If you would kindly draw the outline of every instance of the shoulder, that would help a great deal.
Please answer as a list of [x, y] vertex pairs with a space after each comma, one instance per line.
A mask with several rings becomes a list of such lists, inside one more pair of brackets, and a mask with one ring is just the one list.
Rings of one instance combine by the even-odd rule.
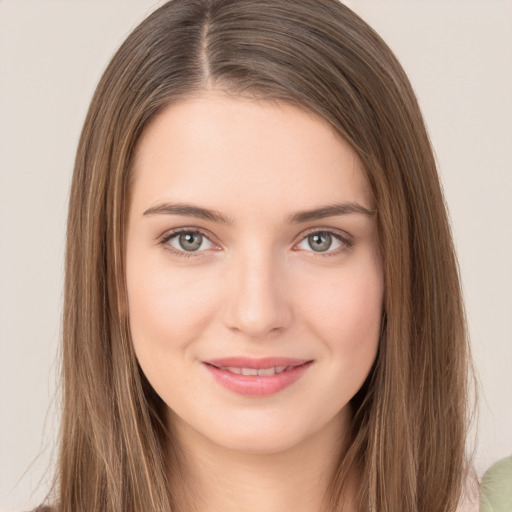
[[512, 456], [500, 460], [494, 464], [487, 470], [482, 479], [481, 492], [481, 499], [480, 503], [482, 512], [504, 512], [512, 510]]

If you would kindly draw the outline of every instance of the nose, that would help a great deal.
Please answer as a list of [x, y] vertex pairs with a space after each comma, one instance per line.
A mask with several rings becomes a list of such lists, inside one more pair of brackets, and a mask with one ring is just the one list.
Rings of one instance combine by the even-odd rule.
[[283, 330], [289, 325], [292, 315], [290, 304], [291, 298], [287, 292], [283, 271], [269, 253], [258, 251], [257, 255], [253, 253], [249, 256], [239, 258], [231, 263], [226, 281], [227, 307], [225, 313], [225, 323], [230, 330], [239, 332], [252, 339], [260, 339]]

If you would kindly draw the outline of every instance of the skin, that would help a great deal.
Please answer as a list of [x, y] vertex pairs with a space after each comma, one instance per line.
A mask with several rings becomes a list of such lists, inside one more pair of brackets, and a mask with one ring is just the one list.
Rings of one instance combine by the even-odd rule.
[[[291, 214], [337, 202], [356, 203], [371, 211], [373, 207], [361, 163], [352, 148], [322, 120], [307, 112], [282, 103], [229, 97], [220, 91], [209, 91], [169, 106], [146, 129], [137, 148], [127, 230], [126, 263], [130, 325], [136, 356], [147, 378], [168, 407], [167, 421], [187, 458], [182, 470], [190, 485], [191, 495], [177, 494], [191, 510], [321, 511], [325, 490], [350, 431], [350, 400], [365, 381], [377, 352], [382, 312], [383, 286], [375, 214], [349, 213], [296, 223], [285, 221]], [[263, 357], [275, 356], [299, 358], [314, 361], [298, 381], [269, 397], [242, 396], [218, 384], [202, 362], [208, 359], [234, 356]], [[232, 226], [186, 215], [145, 212], [164, 203], [188, 203], [218, 211], [233, 221]], [[199, 249], [189, 258], [180, 257], [175, 251], [187, 254], [177, 235], [169, 240], [169, 232], [182, 227], [204, 234]], [[337, 231], [344, 239], [326, 238], [323, 253], [311, 242], [311, 232]]]

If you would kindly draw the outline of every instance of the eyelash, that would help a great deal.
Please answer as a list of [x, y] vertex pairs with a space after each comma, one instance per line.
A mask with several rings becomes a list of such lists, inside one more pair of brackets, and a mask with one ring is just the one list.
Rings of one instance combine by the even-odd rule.
[[[338, 248], [337, 250], [323, 253], [321, 252], [310, 251], [321, 257], [330, 257], [339, 255], [342, 252], [351, 248], [354, 244], [351, 238], [339, 231], [331, 228], [329, 229], [323, 229], [313, 228], [305, 232], [298, 243], [300, 243], [308, 237], [314, 234], [329, 234], [338, 240], [344, 247]], [[169, 245], [168, 242], [173, 238], [182, 233], [199, 234], [211, 241], [209, 237], [206, 233], [199, 229], [181, 228], [164, 234], [160, 239], [159, 243], [167, 250], [176, 256], [187, 259], [200, 256], [203, 251], [183, 251], [177, 250]]]

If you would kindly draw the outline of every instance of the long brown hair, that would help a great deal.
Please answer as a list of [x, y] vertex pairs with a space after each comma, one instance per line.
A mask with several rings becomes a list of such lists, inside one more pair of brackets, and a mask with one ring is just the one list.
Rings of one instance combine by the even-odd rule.
[[140, 371], [132, 347], [125, 304], [124, 261], [125, 212], [128, 207], [133, 154], [140, 135], [152, 118], [169, 104], [210, 87], [234, 94], [284, 101], [313, 112], [331, 124], [354, 148], [364, 165], [375, 202], [385, 281], [384, 317], [379, 352], [369, 377], [354, 399], [353, 440], [332, 481], [330, 511], [341, 510], [344, 476], [349, 465], [357, 465], [362, 476], [360, 495], [362, 505], [376, 512], [455, 511], [464, 475], [469, 352], [456, 259], [433, 154], [417, 101], [404, 71], [386, 44], [365, 22], [336, 0], [172, 0], [154, 12], [131, 33], [109, 64], [94, 94], [80, 139], [72, 185], [68, 220], [63, 340], [63, 405], [60, 453], [55, 500], [58, 511], [174, 511], [167, 478], [169, 466], [177, 463], [164, 455], [173, 436], [163, 426], [163, 404]]

